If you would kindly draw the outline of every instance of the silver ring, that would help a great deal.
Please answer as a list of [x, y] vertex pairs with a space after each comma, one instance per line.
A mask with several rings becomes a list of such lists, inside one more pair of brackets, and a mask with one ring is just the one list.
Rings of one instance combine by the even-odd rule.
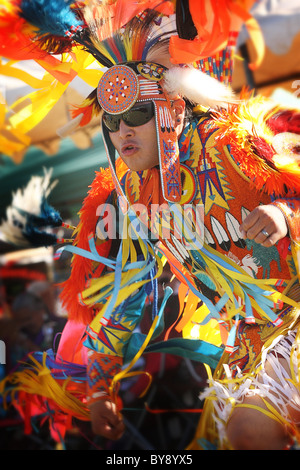
[[264, 228], [261, 232], [264, 236], [269, 237], [270, 236], [268, 232], [267, 232]]

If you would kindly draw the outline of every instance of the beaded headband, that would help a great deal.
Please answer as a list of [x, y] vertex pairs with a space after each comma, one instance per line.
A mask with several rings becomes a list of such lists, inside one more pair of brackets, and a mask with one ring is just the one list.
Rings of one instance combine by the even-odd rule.
[[[248, 11], [255, 0], [226, 0], [219, 2], [212, 0], [203, 0], [199, 9], [199, 0], [55, 0], [5, 0], [0, 7], [0, 32], [1, 56], [15, 60], [33, 59], [47, 71], [42, 80], [33, 79], [9, 63], [4, 66], [6, 75], [18, 77], [39, 90], [29, 95], [32, 106], [28, 106], [27, 96], [12, 105], [13, 112], [8, 118], [5, 136], [10, 136], [4, 148], [8, 151], [15, 148], [18, 152], [31, 141], [27, 134], [42, 120], [57, 102], [74, 78], [78, 76], [94, 89], [81, 105], [73, 107], [72, 115], [74, 119], [58, 132], [60, 136], [64, 136], [80, 127], [86, 126], [94, 116], [98, 115], [104, 102], [102, 87], [104, 83], [100, 79], [104, 72], [99, 67], [111, 68], [115, 66], [125, 66], [133, 88], [129, 96], [126, 92], [129, 107], [134, 99], [140, 100], [150, 98], [155, 104], [157, 124], [161, 122], [159, 139], [162, 162], [167, 155], [172, 158], [175, 150], [173, 146], [165, 147], [162, 139], [164, 124], [169, 122], [167, 93], [183, 96], [195, 104], [215, 108], [231, 101], [230, 90], [226, 85], [230, 84], [232, 61], [237, 35], [243, 23], [245, 23], [257, 52], [256, 66], [261, 62], [264, 50], [262, 36], [256, 23]], [[159, 68], [151, 63], [154, 49], [160, 51], [162, 46], [169, 56], [173, 67], [164, 73], [163, 88], [165, 101], [160, 102], [153, 94], [159, 90], [161, 82]], [[164, 184], [165, 197], [174, 202], [179, 197]]]

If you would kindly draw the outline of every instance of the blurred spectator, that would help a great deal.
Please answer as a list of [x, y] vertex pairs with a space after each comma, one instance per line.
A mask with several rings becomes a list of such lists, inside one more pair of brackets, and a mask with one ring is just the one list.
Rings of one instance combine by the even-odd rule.
[[0, 319], [0, 333], [1, 339], [6, 343], [7, 365], [7, 371], [14, 367], [18, 361], [23, 359], [26, 354], [35, 351], [44, 351], [50, 348], [54, 348], [54, 343], [56, 334], [61, 332], [66, 320], [56, 316], [51, 312], [41, 298], [29, 292], [23, 292], [16, 297], [12, 303], [11, 308], [11, 317]]
[[46, 281], [34, 281], [29, 284], [26, 289], [27, 292], [41, 299], [47, 308], [50, 313], [57, 315], [57, 294], [55, 286], [51, 282], [44, 280]]

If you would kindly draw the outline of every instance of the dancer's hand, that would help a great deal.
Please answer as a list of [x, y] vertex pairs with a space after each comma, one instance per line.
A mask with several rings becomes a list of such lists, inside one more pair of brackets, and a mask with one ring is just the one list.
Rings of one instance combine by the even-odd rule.
[[284, 215], [279, 208], [274, 205], [268, 204], [270, 205], [261, 205], [254, 209], [244, 220], [240, 227], [240, 231], [243, 237], [254, 241], [266, 247], [270, 247], [286, 236], [288, 232], [288, 226]]
[[124, 432], [125, 428], [122, 417], [115, 404], [108, 399], [106, 400], [100, 400], [94, 403], [89, 406], [91, 415], [92, 430], [96, 434], [111, 440], [117, 440], [121, 438]]

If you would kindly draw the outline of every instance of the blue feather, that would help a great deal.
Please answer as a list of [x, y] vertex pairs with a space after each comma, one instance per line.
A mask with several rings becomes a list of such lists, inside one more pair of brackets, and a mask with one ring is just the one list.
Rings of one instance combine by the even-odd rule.
[[48, 170], [44, 170], [45, 174], [43, 177], [37, 176], [32, 176], [26, 187], [22, 189], [20, 187], [13, 195], [13, 199], [11, 204], [6, 210], [7, 220], [4, 220], [0, 227], [1, 237], [7, 242], [19, 246], [50, 246], [58, 243], [57, 234], [47, 232], [46, 228], [62, 227], [63, 221], [59, 212], [49, 204], [47, 199], [57, 182], [56, 180], [50, 185], [50, 180], [52, 173], [52, 169]]
[[23, 231], [23, 235], [30, 245], [36, 247], [47, 247], [52, 246], [57, 244], [57, 237], [55, 234], [40, 230], [37, 228], [33, 226], [29, 225], [27, 225]]
[[64, 36], [67, 30], [69, 31], [83, 24], [76, 16], [75, 12], [70, 7], [74, 2], [74, 0], [22, 0], [20, 6], [20, 16], [30, 23], [38, 28], [37, 34], [41, 36], [46, 34], [50, 34], [56, 36]]
[[43, 227], [50, 227], [52, 228], [61, 226], [62, 222], [59, 212], [49, 205], [46, 199], [44, 198], [41, 205], [41, 213], [38, 215], [32, 214], [17, 207], [18, 212], [23, 216], [26, 217], [26, 221], [25, 226], [21, 227], [23, 236], [31, 245], [36, 247], [45, 246], [52, 246], [57, 244], [57, 238], [56, 234], [47, 232], [48, 231], [43, 230]]
[[44, 220], [44, 224], [53, 227], [60, 227], [62, 224], [62, 219], [59, 212], [51, 206], [48, 202], [46, 198], [43, 198], [41, 206], [41, 219]]

